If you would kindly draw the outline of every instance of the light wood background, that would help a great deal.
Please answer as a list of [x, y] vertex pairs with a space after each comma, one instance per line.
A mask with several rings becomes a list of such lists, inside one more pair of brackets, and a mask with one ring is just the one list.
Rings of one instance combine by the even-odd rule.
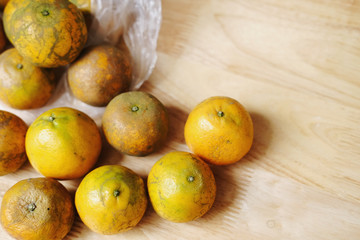
[[[122, 156], [106, 144], [98, 165], [109, 164], [121, 164], [131, 168], [145, 179], [152, 165], [165, 153], [175, 150], [189, 151], [184, 142], [183, 129], [188, 114], [195, 105], [211, 96], [222, 95], [235, 98], [248, 109], [254, 122], [255, 138], [253, 147], [243, 160], [233, 165], [219, 167], [211, 166], [217, 181], [218, 194], [213, 208], [202, 218], [192, 222], [179, 224], [166, 221], [158, 217], [150, 205], [139, 225], [128, 232], [111, 236], [103, 236], [93, 233], [77, 218], [72, 230], [66, 238], [70, 240], [81, 239], [244, 239], [251, 240], [279, 239], [354, 240], [360, 239], [360, 0], [162, 0], [163, 20], [158, 43], [158, 61], [152, 76], [141, 88], [159, 98], [170, 111], [170, 134], [166, 146], [158, 152], [144, 158]], [[0, 178], [0, 197], [11, 186], [21, 179], [39, 176], [28, 163], [18, 172]], [[61, 181], [73, 193], [81, 180]], [[11, 239], [4, 230], [0, 228], [0, 239]]]

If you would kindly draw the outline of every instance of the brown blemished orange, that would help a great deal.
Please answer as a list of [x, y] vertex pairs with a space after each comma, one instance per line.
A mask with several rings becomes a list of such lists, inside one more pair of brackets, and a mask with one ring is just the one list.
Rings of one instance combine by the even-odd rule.
[[0, 176], [17, 171], [23, 164], [27, 159], [25, 149], [25, 137], [27, 129], [27, 125], [22, 119], [15, 115], [11, 113], [4, 111], [0, 111]]
[[39, 172], [46, 177], [61, 179], [74, 179], [84, 176], [95, 164], [101, 152], [102, 142], [100, 132], [95, 122], [86, 114], [76, 109], [65, 107], [61, 107], [48, 110], [39, 116], [30, 126], [26, 134], [25, 145], [28, 158], [32, 166]]
[[143, 216], [147, 206], [147, 198], [144, 183], [141, 177], [131, 170], [125, 167], [117, 165], [106, 165], [95, 169], [86, 175], [79, 185], [75, 195], [75, 205], [81, 219], [91, 230], [101, 234], [109, 235], [126, 231], [136, 226]]
[[132, 91], [120, 94], [110, 101], [105, 110], [102, 121], [102, 124], [105, 136], [108, 142], [117, 150], [128, 155], [143, 156], [147, 155], [153, 152], [163, 145], [167, 137], [168, 129], [168, 116], [167, 111], [163, 104], [155, 97], [151, 94], [139, 91]]
[[117, 95], [128, 90], [130, 86], [132, 77], [132, 71], [130, 53], [126, 48], [123, 50], [111, 45], [98, 45], [85, 48], [78, 59], [71, 64], [68, 70], [68, 82], [71, 90], [75, 97], [88, 104], [96, 106], [105, 106]]
[[5, 230], [12, 236], [17, 239], [28, 240], [36, 240], [43, 239], [60, 240], [64, 238], [71, 229], [75, 215], [75, 211], [71, 196], [65, 187], [56, 180], [47, 178], [30, 178], [18, 182], [9, 189], [4, 195], [1, 205], [1, 222]]
[[[92, 0], [70, 0], [70, 2], [74, 4], [80, 9], [83, 14], [86, 24], [88, 30], [90, 29], [94, 19], [94, 14], [92, 13], [92, 9], [97, 9], [96, 6], [92, 6], [91, 3]], [[93, 1], [93, 3], [96, 3], [98, 1]]]
[[54, 91], [56, 86], [55, 74], [53, 69], [49, 69], [37, 67], [25, 60], [22, 57], [15, 48], [12, 48], [7, 50], [0, 55], [0, 99], [6, 104], [17, 109], [32, 109], [42, 107], [48, 102]]
[[184, 134], [186, 143], [191, 151], [209, 163], [217, 165], [225, 165], [237, 162], [250, 150], [253, 140], [253, 124], [250, 116], [246, 109], [236, 100], [228, 97], [220, 97], [212, 97], [205, 100], [196, 106], [190, 113], [186, 122]]
[[9, 40], [24, 58], [36, 66], [53, 68], [66, 65], [72, 62], [79, 55], [86, 43], [87, 39], [87, 29], [84, 17], [81, 11], [72, 3], [67, 0], [10, 0], [4, 10], [3, 19], [5, 32]]

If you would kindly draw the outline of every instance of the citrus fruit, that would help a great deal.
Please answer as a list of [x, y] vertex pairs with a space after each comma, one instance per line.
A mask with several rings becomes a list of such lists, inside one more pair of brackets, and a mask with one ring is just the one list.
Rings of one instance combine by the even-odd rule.
[[12, 236], [17, 239], [28, 240], [35, 240], [44, 239], [59, 240], [64, 238], [70, 230], [74, 221], [75, 212], [71, 196], [64, 186], [55, 180], [46, 178], [33, 178], [19, 181], [6, 192], [3, 198], [1, 206], [1, 222], [5, 230]]
[[105, 110], [103, 117], [102, 124], [105, 136], [109, 143], [116, 149], [123, 153], [138, 156], [144, 156], [151, 153], [160, 147], [166, 139], [168, 131], [168, 117], [167, 112], [163, 104], [156, 98], [150, 94], [139, 91], [132, 91], [120, 94], [110, 101]]
[[66, 65], [74, 60], [79, 55], [87, 40], [87, 30], [84, 18], [82, 12], [72, 3], [67, 0], [10, 0], [4, 10], [3, 20], [5, 33], [10, 41], [24, 58], [34, 64], [41, 67], [57, 67]]
[[157, 214], [163, 218], [175, 222], [186, 222], [194, 220], [202, 216], [212, 207], [216, 194], [216, 185], [214, 176], [209, 166], [202, 160], [191, 153], [175, 151], [167, 154], [155, 163], [151, 169], [147, 181], [149, 194], [152, 205]]
[[86, 48], [77, 60], [71, 64], [68, 70], [68, 79], [69, 85], [75, 97], [88, 104], [96, 106], [104, 106], [108, 104], [110, 100], [122, 92], [127, 91], [131, 83], [132, 71], [130, 60], [130, 56], [128, 51], [123, 51], [114, 46], [108, 45], [99, 45]]
[[14, 172], [20, 168], [27, 159], [25, 151], [25, 137], [27, 129], [27, 126], [24, 121], [17, 116], [11, 113], [4, 111], [0, 110], [0, 176], [10, 173]]
[[56, 86], [55, 75], [52, 69], [39, 68], [27, 61], [25, 61], [15, 48], [12, 48], [7, 50], [0, 55], [0, 98], [3, 102], [12, 107], [18, 109], [29, 109], [42, 107], [46, 104], [52, 95]]
[[253, 140], [253, 124], [250, 115], [240, 103], [234, 99], [227, 97], [211, 97], [198, 104], [190, 113], [186, 121], [184, 134], [186, 143], [191, 151], [207, 162], [217, 165], [224, 165], [233, 163], [241, 159], [251, 148]]
[[100, 153], [102, 144], [99, 130], [96, 124], [89, 116], [82, 112], [71, 108], [62, 107], [48, 110], [39, 116], [30, 126], [27, 132], [25, 141], [26, 151], [30, 162], [33, 167], [44, 176], [59, 179], [73, 179], [81, 177], [87, 173], [92, 168], [96, 162]]
[[131, 170], [125, 167], [116, 165], [106, 165], [95, 169], [86, 175], [79, 185], [75, 195], [75, 205], [81, 219], [89, 228], [95, 232], [108, 235], [126, 231], [136, 226], [143, 216], [147, 206], [147, 199], [143, 179]]

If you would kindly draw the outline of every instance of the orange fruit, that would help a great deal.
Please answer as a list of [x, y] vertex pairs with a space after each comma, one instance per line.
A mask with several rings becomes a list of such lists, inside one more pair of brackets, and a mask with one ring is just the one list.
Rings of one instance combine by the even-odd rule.
[[184, 134], [186, 143], [191, 151], [207, 162], [217, 165], [224, 165], [233, 163], [239, 161], [251, 148], [253, 140], [253, 124], [250, 115], [240, 103], [234, 99], [227, 97], [211, 97], [198, 104], [190, 113], [186, 121]]
[[27, 126], [24, 121], [17, 116], [11, 113], [4, 111], [0, 111], [0, 172], [0, 176], [17, 171], [23, 164], [27, 159], [25, 151], [25, 137], [27, 129]]
[[129, 92], [123, 93], [114, 98], [107, 106], [103, 115], [102, 124], [105, 136], [109, 143], [116, 149], [123, 153], [138, 156], [144, 156], [153, 152], [161, 146], [166, 139], [168, 131], [168, 117], [167, 112], [163, 104], [156, 98], [150, 94], [138, 91]]
[[177, 222], [186, 222], [194, 220], [204, 215], [212, 207], [216, 194], [216, 185], [214, 176], [209, 166], [202, 160], [193, 154], [185, 152], [171, 152], [164, 156], [154, 164], [150, 171], [147, 182], [149, 195], [152, 205], [159, 216], [170, 221]]
[[77, 60], [71, 64], [68, 70], [68, 79], [69, 85], [75, 97], [88, 104], [96, 106], [104, 106], [108, 104], [112, 98], [125, 91], [127, 91], [130, 86], [132, 75], [131, 61], [129, 51], [123, 51], [114, 46], [108, 45], [99, 45], [86, 48]]
[[82, 12], [72, 3], [67, 0], [10, 0], [4, 10], [3, 20], [5, 33], [10, 41], [23, 57], [28, 61], [40, 67], [48, 67], [52, 68], [66, 65], [72, 62], [79, 55], [87, 40], [87, 29]]
[[7, 50], [0, 55], [0, 98], [3, 102], [12, 107], [18, 109], [29, 109], [42, 107], [46, 104], [52, 95], [56, 86], [55, 75], [52, 69], [39, 68], [27, 61], [25, 61], [15, 48], [12, 48]]
[[96, 162], [100, 153], [102, 144], [99, 130], [95, 122], [89, 116], [82, 112], [75, 109], [63, 107], [51, 109], [40, 115], [30, 126], [27, 132], [25, 142], [26, 150], [30, 163], [38, 172], [47, 177], [59, 179], [73, 179], [81, 177], [87, 173], [92, 168]]
[[81, 219], [90, 229], [98, 233], [108, 235], [126, 231], [136, 226], [143, 216], [147, 206], [147, 199], [143, 179], [131, 170], [125, 167], [116, 165], [106, 165], [98, 168], [87, 174], [81, 182], [75, 194], [75, 205]]
[[17, 239], [30, 240], [46, 239], [57, 240], [63, 239], [71, 229], [74, 219], [75, 214], [71, 196], [64, 186], [55, 180], [46, 178], [34, 178], [20, 181], [11, 187], [4, 195], [1, 206], [1, 222], [5, 230], [12, 236]]

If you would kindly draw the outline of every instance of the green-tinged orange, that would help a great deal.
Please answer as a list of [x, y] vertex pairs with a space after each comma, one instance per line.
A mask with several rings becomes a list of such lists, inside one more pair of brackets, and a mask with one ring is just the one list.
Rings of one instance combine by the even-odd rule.
[[45, 178], [33, 178], [19, 181], [6, 192], [2, 200], [1, 209], [1, 222], [5, 230], [16, 239], [21, 240], [60, 240], [64, 238], [71, 229], [75, 215], [75, 211], [70, 194], [65, 187], [56, 180]]
[[72, 3], [67, 0], [10, 0], [4, 10], [3, 20], [5, 33], [10, 41], [24, 58], [28, 61], [40, 67], [48, 67], [52, 68], [66, 65], [72, 62], [79, 55], [87, 40], [87, 30], [84, 18], [82, 12]]
[[105, 136], [107, 140], [114, 148], [123, 153], [138, 156], [144, 156], [149, 154], [160, 148], [166, 139], [168, 131], [168, 117], [166, 109], [162, 103], [156, 98], [150, 94], [139, 91], [132, 91], [123, 93], [115, 97], [107, 106], [104, 113], [102, 124]]
[[68, 82], [71, 90], [75, 97], [88, 104], [96, 106], [105, 106], [117, 95], [129, 89], [131, 83], [132, 73], [131, 61], [129, 51], [120, 49], [114, 46], [108, 45], [99, 45], [90, 47], [84, 50], [78, 59], [71, 64], [68, 70]]
[[0, 55], [0, 99], [5, 103], [13, 108], [20, 109], [30, 109], [42, 107], [48, 102], [54, 91], [56, 86], [54, 70], [37, 67], [25, 60], [22, 57], [15, 48], [12, 48], [7, 50]]
[[99, 130], [96, 124], [87, 114], [72, 108], [63, 107], [48, 110], [39, 116], [30, 126], [27, 132], [25, 144], [28, 157], [31, 164], [36, 170], [46, 177], [61, 179], [74, 179], [84, 176], [95, 165], [100, 153], [102, 144]]
[[204, 215], [212, 207], [216, 194], [216, 185], [214, 176], [209, 166], [202, 160], [193, 154], [185, 152], [171, 152], [164, 156], [154, 164], [150, 171], [147, 182], [150, 199], [153, 206], [158, 215], [167, 220], [175, 222], [186, 222], [194, 220]]
[[253, 124], [250, 115], [242, 105], [234, 99], [227, 97], [211, 97], [198, 104], [190, 113], [186, 122], [184, 134], [186, 143], [192, 152], [208, 162], [217, 165], [224, 165], [234, 163], [240, 160], [251, 148], [253, 140]]
[[147, 199], [143, 179], [131, 170], [125, 167], [117, 165], [104, 165], [88, 173], [81, 182], [75, 194], [75, 205], [81, 219], [90, 229], [98, 233], [108, 235], [126, 231], [136, 226], [143, 216], [147, 206]]
[[27, 129], [27, 126], [23, 120], [17, 116], [11, 113], [4, 111], [0, 111], [0, 176], [17, 171], [23, 164], [27, 160], [25, 149], [25, 137]]

